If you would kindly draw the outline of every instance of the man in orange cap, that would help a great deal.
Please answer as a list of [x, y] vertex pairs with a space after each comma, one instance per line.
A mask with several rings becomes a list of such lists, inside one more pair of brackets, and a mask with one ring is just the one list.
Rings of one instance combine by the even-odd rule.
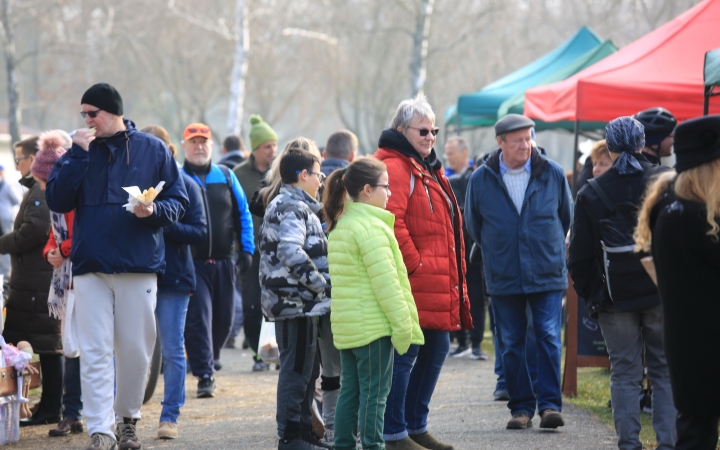
[[246, 197], [235, 175], [226, 167], [211, 163], [213, 142], [210, 127], [201, 123], [192, 123], [184, 130], [182, 146], [185, 156], [184, 170], [204, 191], [205, 208], [207, 212], [207, 239], [204, 245], [192, 248], [197, 282], [196, 289], [189, 302], [185, 330], [185, 342], [192, 374], [199, 378], [197, 398], [214, 397], [215, 385], [213, 373], [221, 368], [220, 351], [229, 335], [234, 314], [234, 291], [236, 272], [234, 254], [240, 254], [237, 263], [242, 273], [250, 267], [255, 247], [253, 233], [253, 225]]

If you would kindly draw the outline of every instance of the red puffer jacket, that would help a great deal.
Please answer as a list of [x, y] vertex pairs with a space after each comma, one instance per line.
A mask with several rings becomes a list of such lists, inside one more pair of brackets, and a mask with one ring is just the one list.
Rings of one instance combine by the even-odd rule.
[[387, 164], [391, 194], [386, 208], [395, 215], [395, 233], [408, 271], [413, 295], [419, 314], [421, 327], [435, 330], [454, 331], [473, 328], [465, 279], [465, 263], [460, 211], [455, 197], [440, 164], [436, 162], [434, 151], [429, 158], [435, 161], [432, 165], [435, 179], [422, 162], [419, 155], [402, 134], [393, 130], [384, 130], [380, 140], [380, 147], [374, 156]]

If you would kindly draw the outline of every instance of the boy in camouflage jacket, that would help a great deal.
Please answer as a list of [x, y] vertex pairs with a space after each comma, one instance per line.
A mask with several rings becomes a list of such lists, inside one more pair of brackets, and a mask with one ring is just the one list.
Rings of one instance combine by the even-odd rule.
[[318, 215], [322, 205], [315, 199], [322, 183], [319, 160], [306, 150], [290, 149], [283, 153], [279, 168], [283, 183], [278, 194], [267, 206], [260, 234], [260, 280], [263, 314], [275, 323], [276, 336], [280, 352], [280, 369], [277, 392], [277, 414], [279, 449], [313, 449], [317, 441], [311, 426], [311, 406], [314, 390], [314, 381], [320, 373], [316, 357], [317, 347], [317, 316], [327, 313], [330, 307], [330, 287], [327, 257], [327, 241]]

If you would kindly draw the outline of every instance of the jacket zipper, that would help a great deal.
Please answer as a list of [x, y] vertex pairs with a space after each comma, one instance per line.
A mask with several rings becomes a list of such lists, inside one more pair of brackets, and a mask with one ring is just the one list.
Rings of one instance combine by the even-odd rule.
[[426, 193], [428, 200], [431, 213], [434, 213], [434, 209], [433, 205], [429, 192], [429, 190], [426, 184], [424, 183], [423, 182], [424, 189]]

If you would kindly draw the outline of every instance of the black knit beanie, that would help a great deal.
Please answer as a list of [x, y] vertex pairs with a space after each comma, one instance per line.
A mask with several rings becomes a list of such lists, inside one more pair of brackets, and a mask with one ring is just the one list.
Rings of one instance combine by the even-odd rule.
[[88, 89], [83, 95], [81, 100], [81, 104], [86, 104], [94, 106], [109, 113], [120, 116], [123, 116], [123, 101], [118, 91], [112, 86], [106, 83], [97, 83]]

